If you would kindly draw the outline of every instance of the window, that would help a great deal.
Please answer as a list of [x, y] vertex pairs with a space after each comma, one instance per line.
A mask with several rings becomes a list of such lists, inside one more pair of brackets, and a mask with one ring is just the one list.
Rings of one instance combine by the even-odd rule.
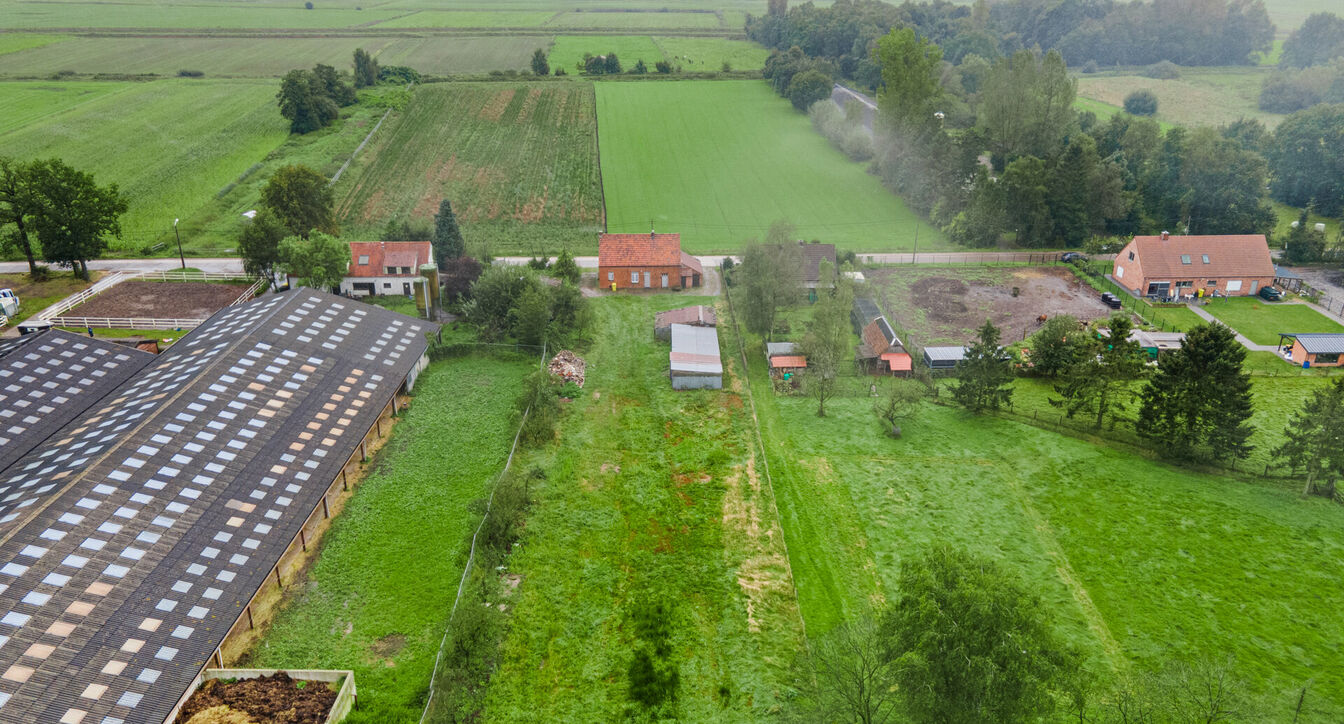
[[404, 274], [410, 274], [411, 272], [411, 268], [409, 267], [401, 267], [401, 273]]
[[369, 255], [360, 255], [358, 258], [358, 265], [367, 265], [369, 262]]
[[1187, 254], [1183, 254], [1181, 257], [1181, 263], [1184, 265], [1188, 265], [1192, 263], [1191, 256]]
[[383, 284], [383, 288], [386, 289], [390, 289], [392, 285], [388, 282], [384, 282]]
[[1207, 281], [1207, 285], [1210, 286], [1216, 287], [1218, 283], [1216, 279], [1210, 279], [1208, 280]]
[[1191, 281], [1178, 281], [1175, 285], [1177, 289], [1182, 289], [1191, 288], [1194, 282]]
[[385, 274], [392, 275], [397, 274], [397, 267], [385, 267]]
[[1131, 261], [1135, 260], [1135, 252], [1131, 250], [1128, 254], [1128, 259]]
[[1233, 292], [1240, 291], [1242, 287], [1242, 280], [1231, 280], [1227, 282], [1227, 286], [1226, 288], [1228, 292]]
[[607, 278], [608, 281], [614, 281], [614, 271], [608, 271]]
[[1202, 261], [1205, 265], [1210, 263], [1209, 255], [1203, 253], [1202, 257]]
[[639, 271], [631, 271], [631, 284], [639, 284]]
[[1122, 279], [1124, 275], [1125, 268], [1118, 265], [1115, 269], [1115, 275], [1117, 279]]
[[1314, 363], [1318, 365], [1327, 364], [1337, 364], [1339, 361], [1340, 355], [1336, 353], [1334, 354], [1328, 354], [1323, 353], [1315, 355]]

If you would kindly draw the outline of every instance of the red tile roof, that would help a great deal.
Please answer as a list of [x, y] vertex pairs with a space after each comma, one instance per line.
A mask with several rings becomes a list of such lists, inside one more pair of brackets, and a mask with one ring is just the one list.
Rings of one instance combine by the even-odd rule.
[[[351, 264], [346, 274], [347, 277], [365, 277], [400, 276], [400, 274], [390, 275], [385, 272], [385, 267], [411, 267], [411, 272], [408, 276], [418, 275], [419, 265], [431, 263], [432, 259], [431, 243], [427, 241], [417, 242], [349, 242], [351, 253]], [[359, 263], [362, 256], [367, 256], [367, 262], [363, 264]]]
[[681, 252], [681, 266], [684, 268], [689, 268], [700, 274], [703, 274], [701, 263], [697, 258], [685, 252]]
[[770, 359], [770, 364], [772, 368], [806, 368], [806, 358], [801, 355], [785, 355], [783, 356], [775, 356]]
[[700, 326], [716, 326], [716, 315], [713, 308], [703, 305], [697, 305], [657, 313], [655, 319], [655, 328], [660, 328], [674, 324], [690, 324]]
[[[1265, 235], [1229, 235], [1173, 236], [1164, 241], [1160, 236], [1135, 236], [1132, 243], [1140, 261], [1144, 279], [1252, 277], [1273, 277], [1275, 274]], [[1191, 260], [1189, 264], [1183, 263], [1183, 255]], [[1206, 255], [1209, 262], [1203, 262]]]
[[599, 241], [599, 265], [617, 267], [679, 266], [684, 262], [680, 246], [680, 234], [602, 234]]
[[893, 352], [887, 353], [881, 355], [881, 359], [888, 362], [891, 371], [912, 371], [912, 359], [910, 354]]
[[881, 355], [900, 346], [900, 341], [896, 336], [884, 317], [878, 317], [869, 323], [862, 329], [861, 337], [871, 357]]

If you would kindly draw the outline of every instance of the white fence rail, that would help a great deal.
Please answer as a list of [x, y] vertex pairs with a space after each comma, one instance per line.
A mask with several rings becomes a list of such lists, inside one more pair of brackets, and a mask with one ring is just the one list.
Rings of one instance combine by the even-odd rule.
[[72, 295], [49, 307], [39, 312], [35, 316], [39, 319], [51, 319], [68, 311], [128, 277], [127, 272], [113, 272], [90, 287], [76, 294]]
[[234, 301], [228, 306], [235, 306], [250, 300], [254, 297], [264, 284], [264, 280], [257, 280]]
[[191, 329], [203, 323], [206, 319], [170, 319], [148, 318], [118, 318], [72, 317], [60, 316], [49, 319], [55, 326], [81, 328], [166, 330]]
[[244, 272], [222, 272], [190, 271], [178, 269], [179, 270], [149, 270], [132, 272], [129, 278], [145, 280], [168, 281], [218, 281], [241, 280], [248, 278]]

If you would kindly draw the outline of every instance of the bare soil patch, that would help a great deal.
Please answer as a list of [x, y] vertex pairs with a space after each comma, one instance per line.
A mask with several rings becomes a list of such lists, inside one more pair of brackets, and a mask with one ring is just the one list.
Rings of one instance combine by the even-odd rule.
[[68, 312], [68, 316], [179, 319], [204, 319], [232, 303], [247, 289], [247, 285], [197, 282], [158, 282], [128, 281], [115, 285]]
[[866, 273], [870, 289], [889, 319], [909, 337], [908, 342], [921, 346], [945, 344], [965, 344], [971, 340], [976, 329], [988, 319], [1001, 329], [1003, 343], [1016, 343], [1037, 330], [1040, 317], [1068, 314], [1085, 321], [1108, 316], [1110, 310], [1101, 302], [1097, 293], [1064, 266], [1042, 267], [929, 267], [911, 268], [889, 267]]
[[250, 679], [208, 681], [187, 701], [174, 724], [267, 724], [282, 722], [289, 724], [320, 724], [324, 722], [338, 694], [327, 683], [315, 681], [296, 681], [283, 671], [273, 675]]

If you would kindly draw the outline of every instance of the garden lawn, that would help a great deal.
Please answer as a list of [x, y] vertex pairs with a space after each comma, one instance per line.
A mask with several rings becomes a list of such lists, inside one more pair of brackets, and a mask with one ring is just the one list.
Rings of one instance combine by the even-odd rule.
[[797, 112], [762, 81], [682, 81], [650, 83], [596, 83], [603, 179], [609, 232], [647, 232], [651, 225], [661, 232], [681, 232], [683, 249], [696, 253], [739, 250], [746, 239], [762, 237], [773, 221], [784, 220], [796, 225], [798, 237], [824, 241], [857, 251], [895, 251], [912, 249], [918, 224], [920, 250], [951, 248], [941, 235], [916, 216], [860, 164], [852, 162], [814, 130], [805, 115]]
[[521, 577], [501, 665], [491, 682], [484, 719], [501, 722], [616, 721], [624, 718], [634, 637], [631, 615], [635, 604], [646, 596], [671, 607], [672, 652], [681, 679], [673, 716], [684, 721], [752, 721], [769, 719], [789, 695], [790, 666], [805, 644], [771, 492], [757, 456], [749, 408], [744, 407], [732, 337], [720, 336], [726, 374], [724, 390], [673, 391], [667, 378], [668, 344], [654, 341], [651, 326], [655, 310], [714, 300], [674, 295], [608, 297], [596, 302], [596, 342], [586, 354], [588, 375], [581, 397], [566, 405], [558, 441], [520, 462], [544, 468], [549, 478], [537, 492], [522, 541], [509, 559], [509, 572]]
[[643, 59], [650, 73], [655, 72], [655, 63], [665, 59], [663, 52], [650, 36], [558, 36], [550, 50], [548, 60], [553, 74], [555, 68], [564, 68], [568, 74], [580, 73], [584, 54], [599, 55], [616, 54], [624, 70], [631, 70], [639, 59]]
[[132, 251], [172, 235], [173, 218], [186, 219], [205, 206], [231, 182], [288, 138], [288, 125], [275, 108], [275, 81], [223, 81], [175, 79], [141, 83], [107, 83], [105, 89], [89, 83], [0, 83], [0, 92], [16, 91], [30, 114], [32, 121], [0, 135], [0, 154], [28, 158], [58, 157], [75, 168], [91, 173], [100, 185], [116, 183], [130, 208], [121, 219], [122, 233], [112, 248]]
[[346, 722], [405, 722], [419, 719], [437, 650], [451, 609], [477, 515], [468, 511], [468, 503], [486, 496], [508, 454], [516, 428], [510, 416], [521, 378], [536, 362], [471, 357], [433, 363], [419, 378], [411, 407], [328, 533], [298, 598], [290, 602], [249, 657], [247, 666], [354, 669], [359, 689], [359, 707]]
[[595, 141], [592, 86], [586, 83], [462, 83], [420, 85], [406, 110], [384, 127], [336, 185], [337, 213], [345, 234], [374, 238], [389, 220], [431, 222], [443, 198], [449, 198], [472, 253], [488, 247], [494, 254], [556, 252], [567, 243], [573, 251], [594, 246], [603, 221]]
[[1234, 297], [1213, 300], [1203, 309], [1257, 344], [1276, 345], [1280, 342], [1279, 333], [1344, 333], [1344, 327], [1306, 305], [1286, 302], [1268, 303], [1258, 297]]
[[802, 607], [810, 636], [895, 594], [901, 561], [933, 545], [954, 544], [994, 558], [1041, 597], [1043, 607], [1059, 634], [1085, 654], [1090, 666], [1106, 680], [1117, 672], [1155, 670], [1169, 659], [1232, 656], [1265, 720], [1289, 719], [1299, 688], [1312, 679], [1304, 721], [1335, 721], [1344, 709], [1344, 650], [1334, 634], [1333, 613], [1344, 601], [1332, 564], [1344, 550], [1344, 508], [1319, 499], [1301, 500], [1294, 484], [1257, 484], [1170, 467], [1126, 452], [1001, 419], [930, 405], [903, 424], [904, 438], [895, 441], [883, 435], [866, 395], [827, 402], [828, 417], [819, 419], [812, 399], [770, 396], [763, 362], [752, 362], [752, 382]]

